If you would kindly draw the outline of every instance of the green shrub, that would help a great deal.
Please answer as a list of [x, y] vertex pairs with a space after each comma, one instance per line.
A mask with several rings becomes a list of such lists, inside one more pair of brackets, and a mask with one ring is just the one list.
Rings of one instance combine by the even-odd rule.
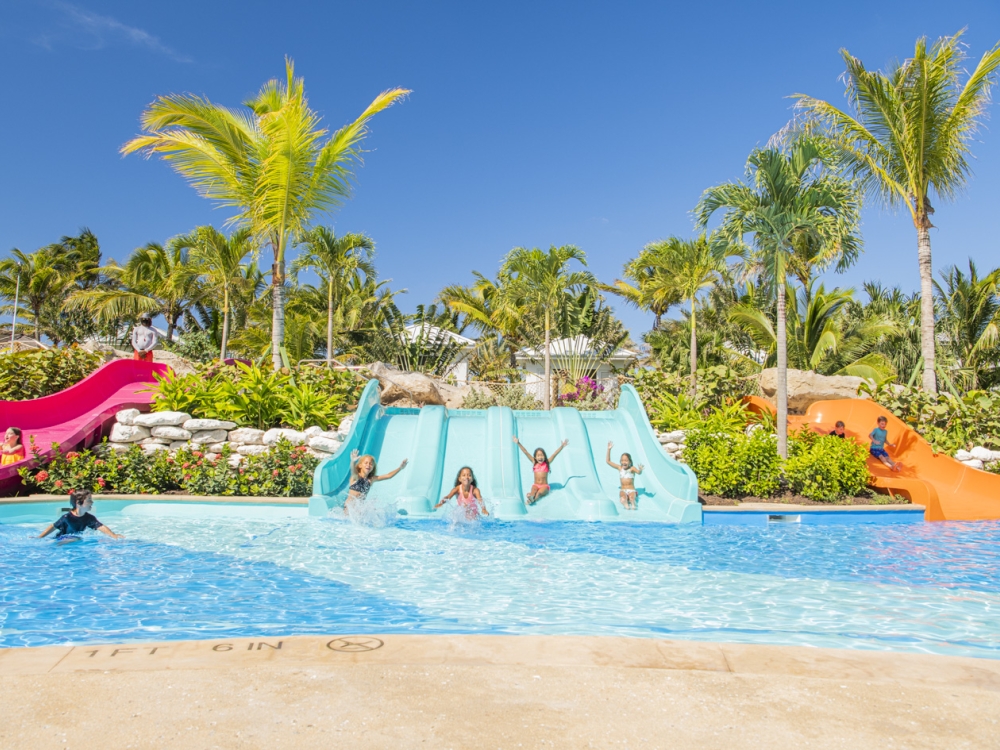
[[727, 433], [704, 428], [688, 431], [683, 459], [697, 475], [700, 491], [705, 494], [734, 498], [751, 497], [767, 498], [779, 494], [784, 480], [792, 491], [814, 500], [828, 502], [865, 494], [870, 480], [867, 464], [867, 448], [850, 439], [841, 439], [805, 431], [789, 436], [789, 460], [783, 463], [778, 455], [775, 435], [762, 428], [752, 431], [750, 435]]
[[0, 399], [17, 401], [38, 398], [56, 393], [79, 382], [103, 364], [104, 360], [102, 356], [73, 345], [72, 347], [18, 351], [0, 356]]
[[[741, 401], [745, 395], [760, 395], [756, 377], [745, 377], [728, 367], [719, 365], [697, 370], [697, 392], [693, 402], [697, 404], [704, 404], [702, 408], [721, 407], [731, 403]], [[641, 368], [634, 371], [633, 385], [646, 405], [668, 394], [676, 397], [681, 396], [690, 401], [690, 382], [688, 373], [677, 373], [654, 369]]]
[[512, 384], [501, 387], [497, 392], [485, 387], [481, 388], [473, 387], [463, 400], [460, 408], [467, 409], [486, 409], [493, 406], [504, 406], [516, 410], [540, 410], [544, 407], [534, 396], [527, 392], [522, 385]]
[[867, 466], [867, 447], [850, 438], [844, 439], [803, 430], [795, 435], [789, 442], [789, 457], [785, 465], [785, 476], [792, 491], [814, 500], [831, 502], [861, 495], [867, 491], [871, 478]]
[[195, 495], [258, 496], [276, 497], [283, 496], [305, 497], [311, 494], [313, 472], [320, 461], [303, 447], [294, 447], [282, 439], [269, 452], [256, 456], [249, 456], [236, 468], [227, 463], [231, 452], [227, 446], [216, 460], [209, 460], [202, 451], [180, 449], [173, 457], [163, 450], [148, 455], [137, 444], [121, 455], [106, 450], [74, 452], [56, 456], [44, 465], [34, 469], [21, 469], [21, 475], [30, 489], [53, 494], [65, 494], [75, 489], [85, 489], [104, 494], [157, 494], [174, 491]]
[[180, 334], [181, 341], [163, 342], [163, 348], [193, 362], [208, 363], [218, 359], [220, 346], [214, 342], [212, 337], [207, 331], [196, 330]]

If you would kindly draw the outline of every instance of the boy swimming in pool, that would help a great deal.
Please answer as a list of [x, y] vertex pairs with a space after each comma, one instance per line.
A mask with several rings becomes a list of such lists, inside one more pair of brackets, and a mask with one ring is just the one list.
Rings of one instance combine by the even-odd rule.
[[79, 535], [86, 529], [98, 530], [114, 539], [124, 539], [123, 535], [116, 534], [89, 512], [93, 506], [91, 491], [77, 490], [70, 494], [72, 510], [66, 513], [38, 536], [42, 539], [54, 531], [58, 531], [57, 540], [67, 541], [79, 539]]
[[374, 457], [368, 454], [359, 456], [359, 452], [356, 448], [351, 454], [351, 468], [349, 490], [344, 507], [344, 512], [348, 513], [351, 502], [365, 500], [373, 482], [385, 480], [393, 477], [407, 465], [409, 459], [403, 459], [399, 467], [384, 475], [376, 475], [377, 464]]
[[471, 467], [464, 467], [459, 470], [453, 489], [438, 503], [433, 507], [436, 509], [442, 506], [451, 498], [457, 495], [457, 502], [459, 507], [464, 509], [467, 518], [473, 519], [480, 513], [487, 516], [489, 515], [482, 497]]
[[548, 479], [551, 463], [568, 443], [565, 439], [549, 458], [543, 448], [536, 448], [532, 457], [519, 441], [518, 437], [514, 436], [513, 441], [533, 464], [533, 470], [534, 480], [531, 489], [527, 495], [527, 501], [529, 505], [533, 504], [541, 497], [547, 494], [550, 490]]
[[611, 451], [614, 443], [609, 441], [607, 448], [606, 463], [619, 471], [620, 479], [620, 501], [626, 509], [637, 509], [637, 491], [634, 484], [634, 476], [642, 473], [643, 466], [634, 467], [630, 453], [622, 453], [619, 465], [611, 461]]
[[879, 460], [893, 471], [901, 471], [902, 465], [892, 460], [885, 449], [887, 445], [895, 449], [896, 444], [887, 442], [887, 418], [881, 415], [877, 420], [877, 427], [868, 435], [871, 441], [870, 450], [870, 454]]

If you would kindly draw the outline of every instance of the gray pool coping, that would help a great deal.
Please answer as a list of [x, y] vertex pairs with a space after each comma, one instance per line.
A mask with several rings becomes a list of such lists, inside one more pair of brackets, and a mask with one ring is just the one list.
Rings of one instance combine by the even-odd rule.
[[[252, 504], [308, 506], [309, 497], [269, 497], [247, 496], [210, 496], [153, 494], [93, 494], [94, 501], [120, 501], [169, 502], [213, 504]], [[26, 496], [0, 498], [0, 506], [7, 505], [28, 504], [42, 502], [68, 502], [68, 495], [37, 494]]]
[[922, 513], [925, 509], [924, 505], [910, 504], [850, 505], [813, 505], [774, 503], [742, 503], [736, 506], [703, 506], [702, 510], [706, 513], [730, 513], [767, 511], [776, 514], [811, 512], [889, 511], [893, 512], [904, 511], [918, 511]]

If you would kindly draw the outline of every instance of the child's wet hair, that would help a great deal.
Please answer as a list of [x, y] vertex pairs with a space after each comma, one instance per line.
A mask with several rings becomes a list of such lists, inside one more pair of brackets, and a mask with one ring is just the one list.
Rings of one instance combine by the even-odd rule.
[[88, 490], [74, 490], [70, 495], [70, 502], [73, 508], [77, 508], [83, 504], [88, 500], [92, 498], [92, 493]]
[[631, 467], [634, 466], [634, 463], [630, 453], [623, 453], [622, 455], [622, 459], [627, 459], [628, 463], [627, 467]]
[[880, 416], [877, 418], [877, 422], [887, 422], [888, 421], [886, 416]]
[[[355, 465], [359, 477], [369, 478], [377, 473], [377, 463], [373, 455], [369, 454], [365, 454], [360, 456], [359, 456]], [[361, 463], [366, 458], [372, 460], [372, 467], [370, 473], [366, 475], [361, 473]]]
[[539, 447], [534, 450], [532, 454], [533, 458], [537, 461], [537, 455], [540, 451], [543, 457], [542, 462], [549, 463], [549, 459], [544, 449]]
[[478, 485], [473, 470], [469, 466], [464, 466], [457, 473], [454, 486], [458, 487], [461, 483], [461, 476], [462, 472], [468, 470], [471, 476], [470, 486], [478, 489]]
[[22, 436], [22, 432], [20, 428], [15, 427], [11, 426], [12, 427], [8, 427], [8, 431], [13, 432], [17, 439], [16, 441], [16, 445], [23, 445]]
[[835, 423], [835, 428], [845, 428], [846, 426], [844, 422], [839, 420]]

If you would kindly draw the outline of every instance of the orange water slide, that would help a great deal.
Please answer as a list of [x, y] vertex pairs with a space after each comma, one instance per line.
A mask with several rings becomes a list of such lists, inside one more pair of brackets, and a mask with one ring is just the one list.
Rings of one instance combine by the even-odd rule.
[[[880, 415], [887, 418], [888, 442], [895, 443], [896, 447], [887, 449], [893, 459], [903, 465], [902, 471], [893, 472], [877, 460], [869, 456], [868, 467], [875, 480], [875, 487], [882, 491], [907, 497], [911, 502], [925, 506], [925, 520], [977, 520], [1000, 519], [1000, 476], [966, 466], [948, 455], [936, 453], [919, 434], [887, 410], [871, 401], [857, 398], [814, 402], [804, 415], [789, 416], [789, 429], [798, 429], [805, 426], [817, 431], [830, 432], [837, 420], [844, 421], [847, 435], [867, 445], [869, 435]], [[748, 404], [753, 411], [775, 411], [771, 403], [758, 397], [747, 397]]]

